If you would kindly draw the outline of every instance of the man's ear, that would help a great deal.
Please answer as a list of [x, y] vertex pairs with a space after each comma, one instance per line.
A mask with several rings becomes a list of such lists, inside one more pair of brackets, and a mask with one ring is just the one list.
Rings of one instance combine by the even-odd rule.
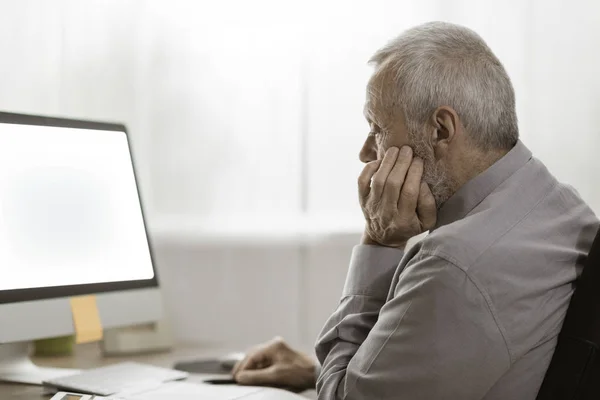
[[431, 117], [431, 123], [434, 129], [431, 138], [436, 160], [443, 158], [447, 155], [451, 144], [455, 139], [460, 126], [459, 118], [456, 112], [453, 108], [446, 106], [441, 106], [435, 110]]

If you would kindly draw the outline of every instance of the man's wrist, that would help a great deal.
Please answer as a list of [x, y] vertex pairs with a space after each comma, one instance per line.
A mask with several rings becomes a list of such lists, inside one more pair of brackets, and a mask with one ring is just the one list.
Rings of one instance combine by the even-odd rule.
[[346, 282], [344, 287], [343, 296], [362, 295], [370, 296], [385, 301], [394, 274], [404, 254], [402, 250], [396, 248], [381, 246], [357, 245], [353, 250]]
[[322, 369], [322, 368], [318, 360], [315, 360], [314, 369], [314, 375], [315, 379], [314, 380], [314, 386], [311, 388], [315, 388], [316, 387], [316, 383], [318, 380], [320, 376]]
[[361, 240], [361, 244], [364, 245], [380, 245], [380, 244], [373, 240], [367, 232], [365, 231], [362, 236]]
[[404, 251], [405, 248], [408, 241], [405, 241], [396, 245], [390, 246], [379, 243], [372, 239], [369, 234], [365, 231], [362, 236], [360, 245], [368, 245], [385, 247], [398, 249], [402, 251]]

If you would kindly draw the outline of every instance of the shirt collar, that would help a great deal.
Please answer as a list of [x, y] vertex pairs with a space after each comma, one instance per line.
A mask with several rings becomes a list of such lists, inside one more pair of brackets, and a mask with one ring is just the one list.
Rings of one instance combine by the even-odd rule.
[[524, 165], [531, 159], [532, 155], [531, 151], [519, 140], [513, 148], [504, 156], [483, 172], [463, 185], [455, 194], [446, 201], [438, 211], [437, 220], [435, 229], [462, 219], [508, 178]]

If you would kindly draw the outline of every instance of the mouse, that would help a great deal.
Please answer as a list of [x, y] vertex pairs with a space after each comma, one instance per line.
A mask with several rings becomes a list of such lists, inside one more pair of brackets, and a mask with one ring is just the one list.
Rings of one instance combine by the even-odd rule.
[[218, 360], [220, 363], [222, 368], [229, 370], [232, 370], [236, 363], [240, 361], [245, 357], [245, 353], [239, 352], [232, 352], [234, 353], [229, 353], [223, 356], [218, 358]]

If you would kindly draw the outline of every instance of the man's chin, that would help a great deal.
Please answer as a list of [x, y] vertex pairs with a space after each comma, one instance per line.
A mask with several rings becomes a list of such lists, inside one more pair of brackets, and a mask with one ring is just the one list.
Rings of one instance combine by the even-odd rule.
[[436, 203], [436, 206], [438, 210], [444, 205], [453, 194], [453, 192], [449, 186], [445, 183], [440, 183], [439, 181], [435, 184], [428, 183], [429, 186]]

